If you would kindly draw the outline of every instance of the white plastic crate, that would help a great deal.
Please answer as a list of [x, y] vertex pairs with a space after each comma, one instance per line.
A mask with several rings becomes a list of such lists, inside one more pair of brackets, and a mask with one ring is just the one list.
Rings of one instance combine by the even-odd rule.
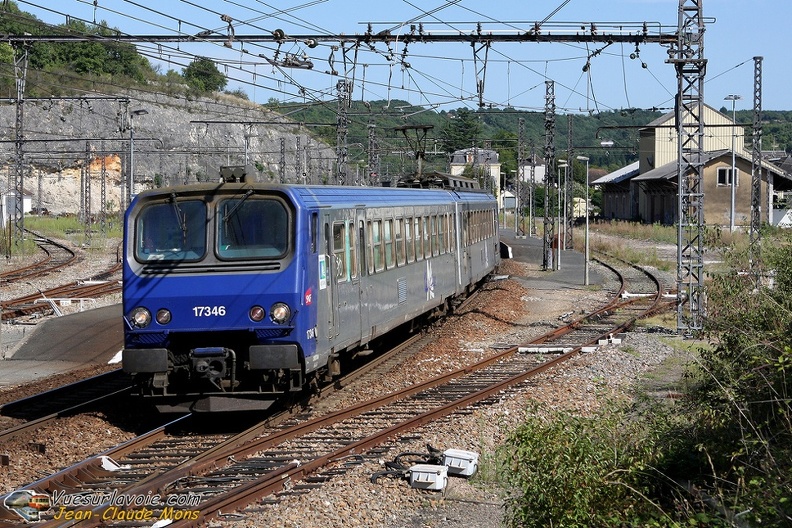
[[448, 473], [454, 476], [461, 476], [468, 477], [473, 475], [477, 470], [479, 454], [474, 452], [455, 449], [449, 449], [443, 452], [443, 465], [448, 468]]
[[410, 484], [413, 488], [417, 488], [431, 490], [443, 490], [446, 486], [448, 478], [447, 479], [448, 468], [445, 466], [426, 464], [418, 464], [410, 467]]

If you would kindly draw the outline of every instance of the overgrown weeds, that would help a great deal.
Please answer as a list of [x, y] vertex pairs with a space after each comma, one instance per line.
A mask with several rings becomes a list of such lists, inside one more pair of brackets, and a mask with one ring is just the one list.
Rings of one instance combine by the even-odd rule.
[[695, 367], [687, 372], [685, 382], [686, 398], [674, 406], [658, 406], [644, 400], [634, 406], [610, 405], [593, 418], [532, 407], [526, 422], [511, 434], [499, 457], [511, 494], [507, 499], [507, 521], [510, 526], [698, 526], [715, 527], [792, 526], [792, 318], [792, 233], [766, 230], [759, 251], [752, 255], [754, 266], [746, 273], [748, 254], [739, 241], [723, 250], [727, 272], [712, 277], [707, 281], [706, 344], [697, 348]]

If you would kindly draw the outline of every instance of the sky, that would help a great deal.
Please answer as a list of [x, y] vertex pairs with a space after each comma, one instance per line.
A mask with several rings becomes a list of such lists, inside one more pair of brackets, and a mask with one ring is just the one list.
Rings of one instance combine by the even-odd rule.
[[[312, 43], [291, 39], [290, 35], [352, 35], [365, 33], [370, 22], [374, 33], [388, 28], [395, 36], [409, 32], [411, 23], [432, 34], [472, 34], [480, 23], [483, 31], [498, 34], [521, 34], [541, 21], [543, 32], [566, 32], [595, 23], [599, 33], [633, 32], [646, 21], [651, 32], [675, 33], [679, 16], [679, 0], [306, 0], [96, 0], [36, 0], [16, 2], [21, 9], [50, 24], [63, 24], [67, 17], [92, 22], [106, 21], [109, 26], [129, 35], [194, 35], [207, 29], [224, 36], [270, 34], [280, 29], [287, 37], [280, 46], [271, 42], [243, 44], [230, 38], [227, 42], [145, 43], [137, 46], [162, 73], [170, 69], [179, 72], [198, 56], [211, 58], [229, 79], [226, 90], [242, 90], [255, 102], [307, 103], [336, 98], [336, 86], [345, 76], [352, 84], [351, 99], [401, 101], [439, 111], [479, 107], [480, 102], [489, 107], [544, 111], [548, 80], [552, 80], [557, 113], [589, 113], [634, 108], [672, 109], [678, 81], [665, 46], [650, 43], [639, 46], [617, 43], [501, 43], [473, 46], [466, 42], [363, 45], [357, 51], [347, 44], [345, 53], [329, 40]], [[792, 110], [789, 58], [792, 3], [788, 0], [700, 0], [705, 21], [704, 56], [707, 60], [703, 101], [717, 109], [732, 109], [732, 102], [723, 99], [730, 94], [742, 97], [734, 102], [736, 110], [753, 109], [755, 57], [762, 56], [761, 105], [764, 110]], [[291, 58], [311, 62], [312, 69], [273, 66], [269, 61]], [[483, 94], [480, 98], [475, 86], [483, 84]]]

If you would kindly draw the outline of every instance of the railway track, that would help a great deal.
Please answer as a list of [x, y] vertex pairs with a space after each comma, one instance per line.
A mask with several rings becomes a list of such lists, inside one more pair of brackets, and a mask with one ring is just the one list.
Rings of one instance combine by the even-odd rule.
[[[120, 281], [115, 281], [91, 279], [70, 284], [63, 285], [41, 291], [36, 294], [28, 295], [2, 302], [2, 320], [5, 321], [49, 310], [57, 310], [57, 304], [66, 300], [75, 300], [79, 302], [86, 299], [90, 299], [121, 292], [122, 287]], [[119, 270], [122, 265], [118, 264], [103, 272], [102, 276], [109, 276]]]
[[[592, 347], [629, 328], [637, 318], [663, 305], [661, 285], [642, 272], [623, 272], [626, 282], [608, 305], [528, 343], [515, 344], [486, 360], [399, 391], [321, 416], [305, 413], [280, 417], [254, 426], [238, 434], [212, 434], [168, 435], [164, 427], [28, 486], [49, 493], [65, 489], [100, 497], [95, 504], [79, 509], [83, 518], [77, 525], [114, 524], [119, 518], [107, 519], [122, 510], [115, 508], [110, 497], [156, 495], [176, 505], [153, 503], [133, 511], [150, 516], [148, 520], [123, 519], [123, 525], [149, 525], [160, 516], [183, 517], [177, 525], [196, 525], [265, 497], [272, 503], [287, 489], [289, 493], [300, 493], [365, 459], [378, 456], [402, 435], [456, 412], [468, 412], [477, 406], [487, 405], [510, 391], [519, 391], [531, 377], [548, 370], [571, 358], [586, 347]], [[369, 371], [372, 376], [380, 376], [388, 360]], [[53, 519], [42, 526], [56, 526], [60, 523]]]
[[43, 258], [27, 266], [19, 268], [0, 274], [0, 284], [6, 284], [21, 281], [26, 281], [52, 272], [74, 263], [76, 256], [75, 252], [66, 246], [32, 231], [24, 230], [29, 234], [33, 236], [36, 243], [39, 248], [44, 254]]
[[[2, 309], [1, 320], [6, 321], [51, 310], [59, 314], [58, 304], [66, 301], [74, 301], [78, 302], [120, 292], [121, 282], [110, 278], [121, 270], [122, 265], [118, 257], [117, 263], [100, 273], [89, 278], [62, 285], [0, 302]], [[9, 284], [23, 282], [52, 273], [77, 263], [77, 257], [74, 251], [62, 244], [34, 232], [28, 231], [35, 239], [37, 244], [44, 253], [45, 257], [31, 265], [6, 272], [0, 275], [0, 284]]]
[[88, 411], [100, 403], [112, 398], [130, 394], [132, 387], [129, 376], [118, 369], [15, 401], [0, 406], [0, 416], [23, 420], [23, 422], [0, 431], [0, 445], [15, 437], [28, 435], [34, 430], [62, 417]]

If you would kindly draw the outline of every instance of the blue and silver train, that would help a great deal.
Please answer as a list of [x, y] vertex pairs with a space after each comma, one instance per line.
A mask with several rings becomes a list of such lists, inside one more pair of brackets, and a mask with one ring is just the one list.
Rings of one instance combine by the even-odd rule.
[[124, 238], [123, 295], [124, 329], [123, 369], [134, 376], [141, 395], [153, 398], [161, 410], [223, 411], [266, 408], [283, 395], [340, 373], [341, 362], [368, 350], [374, 340], [403, 324], [444, 313], [492, 272], [500, 260], [496, 198], [480, 190], [277, 185], [241, 181], [193, 185], [145, 191], [136, 198], [126, 212]]

